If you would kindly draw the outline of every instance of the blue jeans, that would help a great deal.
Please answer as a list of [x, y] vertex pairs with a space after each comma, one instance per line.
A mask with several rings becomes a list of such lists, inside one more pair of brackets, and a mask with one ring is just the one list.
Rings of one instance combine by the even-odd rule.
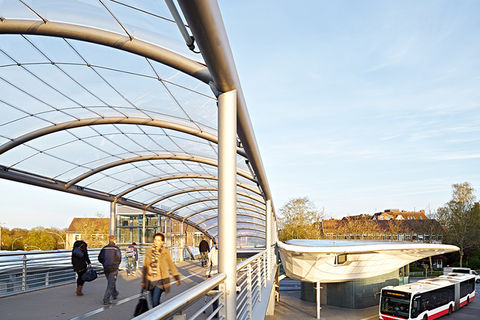
[[118, 270], [113, 272], [105, 273], [105, 274], [107, 281], [107, 287], [104, 296], [103, 301], [105, 302], [109, 302], [111, 298], [116, 299], [119, 294], [119, 293], [116, 289], [116, 281], [118, 273]]
[[152, 309], [160, 304], [160, 298], [164, 290], [156, 286], [150, 290], [150, 291], [152, 302]]

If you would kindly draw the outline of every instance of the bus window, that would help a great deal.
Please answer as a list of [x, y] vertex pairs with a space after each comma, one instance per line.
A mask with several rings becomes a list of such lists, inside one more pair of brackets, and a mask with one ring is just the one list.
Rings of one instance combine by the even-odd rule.
[[381, 301], [381, 314], [385, 314], [404, 318], [408, 318], [409, 312], [409, 294], [405, 294], [405, 297], [400, 297], [390, 296], [383, 294]]
[[415, 318], [418, 317], [421, 312], [423, 312], [420, 301], [421, 301], [421, 296], [415, 296], [413, 299], [411, 314], [411, 318]]

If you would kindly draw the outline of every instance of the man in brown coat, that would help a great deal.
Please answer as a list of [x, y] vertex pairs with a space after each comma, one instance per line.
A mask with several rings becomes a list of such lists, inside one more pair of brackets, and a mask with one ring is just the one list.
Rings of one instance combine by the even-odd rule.
[[165, 241], [165, 237], [161, 232], [154, 235], [154, 242], [152, 247], [147, 249], [144, 259], [143, 268], [143, 276], [141, 285], [145, 289], [150, 291], [152, 300], [152, 307], [155, 307], [160, 304], [160, 297], [163, 292], [169, 293], [170, 289], [170, 271], [176, 280], [177, 285], [181, 284], [178, 271], [173, 262], [169, 250], [163, 247]]

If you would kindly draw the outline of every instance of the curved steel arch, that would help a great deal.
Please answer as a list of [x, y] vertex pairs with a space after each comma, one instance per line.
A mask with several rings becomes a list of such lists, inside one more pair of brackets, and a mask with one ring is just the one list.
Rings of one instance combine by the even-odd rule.
[[[214, 159], [186, 154], [175, 154], [169, 153], [167, 154], [160, 154], [127, 158], [112, 162], [96, 168], [85, 173], [69, 181], [66, 185], [68, 187], [72, 186], [85, 179], [93, 175], [105, 170], [121, 165], [135, 162], [153, 160], [174, 160], [191, 161], [218, 167], [218, 162]], [[250, 180], [254, 178], [250, 174], [241, 170], [237, 170], [237, 174], [246, 178]]]
[[[215, 197], [211, 198], [206, 198], [200, 199], [184, 204], [173, 209], [167, 212], [167, 214], [170, 214], [185, 207], [198, 203], [207, 201], [211, 201], [218, 200], [218, 197]], [[246, 203], [244, 204], [249, 204], [258, 208], [261, 209], [265, 210], [265, 208], [260, 206], [255, 203], [241, 199], [237, 199], [237, 202]]]
[[[265, 237], [253, 235], [237, 235], [236, 238], [248, 237], [253, 238], [257, 238], [265, 240], [267, 238]], [[212, 236], [212, 239], [219, 236], [217, 235], [219, 234], [214, 234], [216, 235]]]
[[[187, 219], [200, 213], [211, 210], [218, 209], [218, 206], [214, 206], [216, 207], [212, 207], [204, 209], [201, 210], [193, 213], [184, 217], [184, 219]], [[237, 209], [241, 209], [246, 210], [248, 211], [257, 213], [261, 215], [265, 215], [265, 212], [258, 211], [252, 208], [237, 206]]]
[[[258, 224], [257, 222], [258, 225], [265, 226], [265, 222], [266, 222], [265, 218], [262, 218], [251, 214], [245, 213], [237, 213], [237, 216], [248, 217], [254, 218], [261, 221], [264, 221], [264, 224]], [[209, 220], [211, 220], [215, 218], [218, 218], [218, 216], [213, 216], [208, 218], [207, 218], [195, 224], [196, 225], [198, 225], [205, 222]], [[242, 221], [237, 221], [237, 223], [239, 222], [248, 223], [250, 222]]]
[[[195, 188], [183, 190], [176, 192], [171, 193], [159, 199], [155, 200], [147, 205], [146, 206], [145, 208], [148, 208], [159, 202], [178, 195], [191, 192], [206, 191], [218, 191], [218, 188], [214, 187], [198, 187], [200, 188]], [[237, 191], [237, 194], [247, 197], [262, 204], [266, 203], [262, 202], [261, 198], [257, 198], [247, 193], [239, 191]]]
[[179, 54], [154, 44], [112, 32], [90, 27], [58, 22], [49, 21], [46, 23], [36, 20], [2, 19], [0, 26], [0, 33], [7, 34], [21, 34], [40, 35], [74, 39], [102, 45], [118, 49], [139, 55], [161, 63], [183, 72], [207, 84], [213, 81], [208, 69], [204, 64], [185, 57]]
[[[192, 135], [209, 141], [218, 144], [218, 137], [213, 134], [194, 128], [184, 125], [163, 120], [142, 118], [138, 117], [102, 117], [97, 118], [92, 118], [76, 120], [57, 124], [30, 132], [0, 146], [0, 155], [24, 143], [46, 135], [64, 130], [81, 127], [88, 126], [108, 124], [131, 124], [151, 126], [156, 127], [173, 130]], [[243, 149], [237, 147], [237, 154], [246, 157], [246, 155]]]
[[[237, 232], [238, 230], [249, 231], [254, 231], [266, 233], [264, 232], [266, 231], [253, 228], [237, 228]], [[264, 239], [266, 238], [264, 237], [252, 235], [237, 235], [237, 239], [239, 237], [254, 237]], [[217, 238], [218, 236], [218, 231], [216, 234], [212, 234], [212, 238]]]
[[[201, 179], [214, 180], [218, 180], [218, 177], [213, 175], [199, 174], [184, 174], [180, 175], [177, 175], [157, 178], [150, 180], [138, 185], [136, 185], [116, 195], [117, 198], [123, 197], [124, 195], [146, 186], [152, 184], [165, 181], [177, 179]], [[247, 185], [237, 182], [237, 185], [254, 192], [256, 192], [251, 189], [247, 188]], [[250, 180], [254, 182], [256, 181], [252, 180]]]
[[[244, 223], [256, 225], [263, 227], [265, 227], [265, 224], [263, 224], [256, 222], [240, 220], [237, 220], [236, 223]], [[205, 222], [216, 218], [218, 217], [214, 216], [197, 223], [196, 226], [200, 225], [201, 223], [205, 223]], [[213, 226], [206, 229], [204, 230], [206, 231], [210, 230], [218, 226], [216, 225]], [[238, 214], [236, 215], [238, 216], [242, 216], [244, 215]]]

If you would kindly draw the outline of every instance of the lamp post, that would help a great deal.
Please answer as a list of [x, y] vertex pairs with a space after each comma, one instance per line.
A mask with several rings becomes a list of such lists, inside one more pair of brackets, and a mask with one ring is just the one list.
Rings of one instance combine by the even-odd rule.
[[50, 231], [45, 231], [48, 233], [56, 235], [60, 237], [62, 244], [63, 242], [64, 249], [66, 249], [66, 244], [65, 240], [64, 240], [62, 235], [56, 232]]
[[12, 252], [13, 250], [15, 241], [24, 237], [18, 237], [14, 239], [12, 243]]

